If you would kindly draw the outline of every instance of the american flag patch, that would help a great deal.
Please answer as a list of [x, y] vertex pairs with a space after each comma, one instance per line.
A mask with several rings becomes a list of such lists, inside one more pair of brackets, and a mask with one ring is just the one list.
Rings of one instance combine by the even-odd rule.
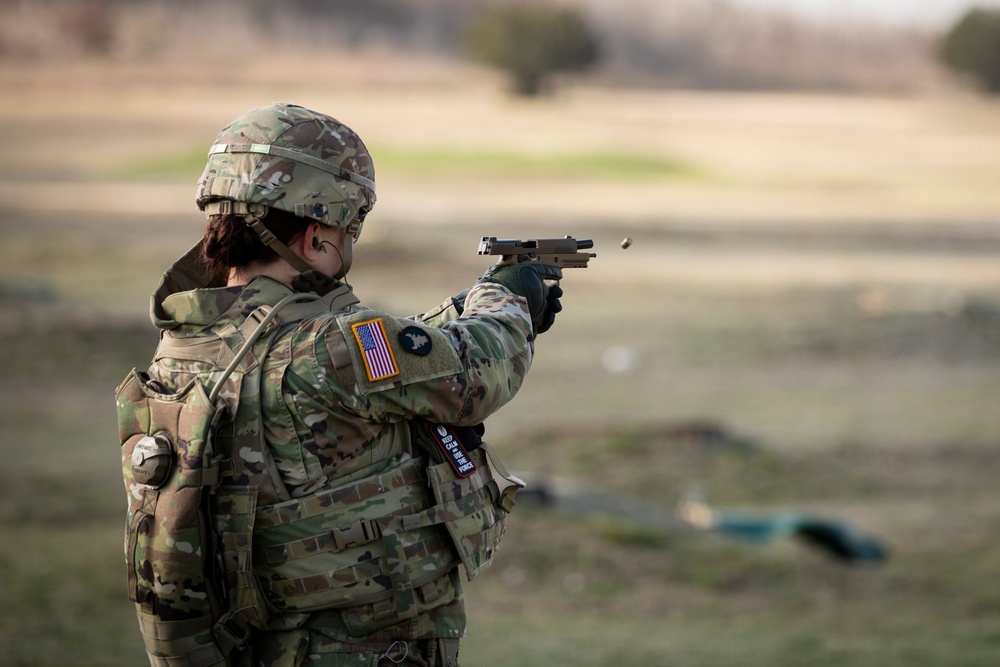
[[369, 381], [374, 382], [398, 375], [399, 371], [384, 331], [381, 318], [364, 322], [358, 323], [351, 326], [362, 353]]

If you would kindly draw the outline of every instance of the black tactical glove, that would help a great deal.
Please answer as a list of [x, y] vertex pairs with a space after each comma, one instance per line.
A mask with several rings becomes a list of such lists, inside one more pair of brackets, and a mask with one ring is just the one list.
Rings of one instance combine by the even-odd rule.
[[562, 271], [557, 267], [538, 264], [521, 264], [504, 266], [492, 265], [478, 282], [488, 282], [500, 284], [515, 294], [526, 299], [535, 334], [546, 332], [552, 326], [556, 315], [562, 308], [559, 298], [564, 294], [559, 285], [549, 285], [544, 281], [559, 281], [562, 277]]

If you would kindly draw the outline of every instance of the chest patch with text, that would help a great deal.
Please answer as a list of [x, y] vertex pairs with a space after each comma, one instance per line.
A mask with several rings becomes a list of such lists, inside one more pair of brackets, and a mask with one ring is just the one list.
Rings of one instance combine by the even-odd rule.
[[439, 448], [458, 476], [464, 478], [469, 476], [476, 472], [476, 464], [469, 455], [468, 451], [455, 430], [450, 426], [438, 424], [431, 424], [429, 429], [432, 436]]

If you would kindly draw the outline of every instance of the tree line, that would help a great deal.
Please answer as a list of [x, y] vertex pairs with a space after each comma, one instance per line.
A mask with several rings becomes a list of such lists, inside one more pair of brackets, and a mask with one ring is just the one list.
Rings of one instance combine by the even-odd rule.
[[[738, 8], [723, 0], [628, 0], [618, 4], [592, 0], [315, 0], [216, 0], [210, 4], [191, 0], [0, 0], [0, 55], [23, 57], [73, 50], [96, 56], [114, 57], [126, 48], [151, 53], [168, 48], [169, 31], [155, 30], [137, 38], [139, 17], [157, 11], [173, 16], [204, 14], [205, 39], [219, 42], [229, 34], [247, 36], [247, 29], [275, 48], [367, 47], [371, 45], [471, 59], [507, 73], [510, 89], [521, 96], [548, 93], [559, 78], [584, 72], [597, 84], [681, 88], [758, 89], [892, 92], [919, 85], [938, 62], [990, 92], [1000, 92], [1000, 8], [974, 8], [943, 33], [858, 25], [819, 26], [780, 14]], [[214, 30], [212, 18], [221, 15], [243, 27], [239, 30]]]

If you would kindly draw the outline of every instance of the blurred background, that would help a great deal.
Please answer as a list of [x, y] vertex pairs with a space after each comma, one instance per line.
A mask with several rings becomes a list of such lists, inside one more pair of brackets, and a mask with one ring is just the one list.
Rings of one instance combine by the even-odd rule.
[[286, 100], [332, 114], [362, 135], [375, 161], [380, 197], [358, 247], [351, 280], [364, 303], [402, 315], [422, 312], [474, 282], [489, 262], [475, 253], [481, 236], [593, 238], [598, 256], [585, 271], [566, 271], [564, 313], [537, 345], [536, 363], [521, 395], [486, 424], [491, 442], [532, 485], [508, 524], [508, 534], [494, 567], [468, 587], [471, 624], [462, 652], [464, 665], [719, 665], [1000, 665], [1000, 562], [997, 558], [1000, 419], [1000, 3], [947, 0], [856, 2], [812, 0], [575, 0], [523, 3], [458, 0], [241, 0], [3, 0], [0, 7], [0, 611], [0, 665], [138, 665], [146, 663], [125, 582], [122, 546], [125, 501], [116, 442], [113, 390], [133, 366], [145, 367], [158, 338], [147, 317], [149, 296], [165, 268], [200, 238], [203, 221], [192, 200], [208, 147], [225, 122], [253, 107]]

